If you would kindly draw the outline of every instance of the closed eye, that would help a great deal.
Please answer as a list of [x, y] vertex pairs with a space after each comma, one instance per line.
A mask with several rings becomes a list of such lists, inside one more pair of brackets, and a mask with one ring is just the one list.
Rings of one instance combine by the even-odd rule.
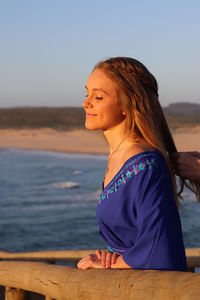
[[102, 97], [94, 97], [98, 100], [102, 100], [104, 98]]

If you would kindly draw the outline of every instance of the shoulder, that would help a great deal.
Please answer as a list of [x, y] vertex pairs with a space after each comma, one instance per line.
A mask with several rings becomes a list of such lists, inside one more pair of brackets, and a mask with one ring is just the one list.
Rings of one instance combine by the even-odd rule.
[[171, 185], [171, 181], [169, 171], [165, 160], [160, 153], [156, 150], [153, 151], [145, 151], [131, 157], [127, 160], [119, 175], [119, 180], [122, 179], [126, 182], [126, 187], [137, 192], [141, 194], [147, 190], [154, 189], [158, 190], [159, 189], [163, 189], [164, 184], [169, 187]]
[[153, 151], [151, 152], [144, 152], [139, 155], [132, 161], [130, 161], [128, 168], [130, 171], [129, 176], [131, 177], [129, 181], [127, 181], [127, 191], [128, 189], [131, 196], [134, 190], [134, 193], [137, 205], [137, 207], [156, 207], [162, 204], [168, 207], [175, 204], [172, 183], [170, 174], [165, 160], [161, 154], [157, 151]]
[[[140, 171], [157, 170], [161, 171], [163, 168], [166, 169], [166, 164], [164, 159], [160, 153], [156, 150], [151, 150], [153, 151], [146, 151], [140, 152], [136, 154], [129, 157], [124, 164], [124, 171], [127, 170], [131, 171], [136, 175], [140, 173]], [[145, 173], [146, 172], [142, 172], [141, 174]]]
[[128, 159], [132, 157], [136, 156], [138, 156], [136, 155], [141, 156], [139, 155], [145, 152], [154, 152], [155, 150], [155, 149], [149, 146], [137, 145], [132, 145], [126, 152], [123, 157], [123, 164], [125, 164]]
[[168, 169], [163, 157], [161, 155], [157, 150], [152, 151], [144, 151], [130, 157], [127, 160], [123, 166], [114, 181], [126, 183], [126, 185], [133, 185], [135, 190], [138, 188], [141, 192], [140, 187], [144, 188], [147, 185], [151, 184], [155, 184], [159, 180], [164, 177], [168, 178], [169, 174]]

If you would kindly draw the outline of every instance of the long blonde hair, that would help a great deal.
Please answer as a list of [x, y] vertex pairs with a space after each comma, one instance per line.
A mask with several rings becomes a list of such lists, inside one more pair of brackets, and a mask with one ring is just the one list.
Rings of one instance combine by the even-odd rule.
[[179, 196], [181, 199], [181, 194], [185, 185], [196, 194], [198, 198], [200, 195], [200, 187], [197, 182], [191, 180], [187, 184], [184, 179], [179, 177], [180, 188], [179, 192], [176, 183], [175, 174], [172, 168], [171, 154], [177, 152], [177, 150], [162, 109], [158, 99], [159, 98], [158, 91], [158, 85], [156, 79], [142, 63], [135, 59], [127, 57], [114, 57], [100, 62], [95, 66], [93, 70], [98, 69], [102, 70], [107, 76], [117, 83], [118, 89], [119, 102], [122, 109], [126, 114], [127, 129], [134, 137], [142, 137], [150, 146], [159, 151], [164, 158], [166, 162], [171, 176], [175, 200], [178, 206], [179, 202]]

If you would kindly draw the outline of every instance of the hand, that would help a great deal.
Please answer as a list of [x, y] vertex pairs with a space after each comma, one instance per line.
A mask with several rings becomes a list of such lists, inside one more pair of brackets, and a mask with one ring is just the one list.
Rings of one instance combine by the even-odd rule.
[[98, 269], [102, 269], [104, 268], [101, 263], [101, 261], [97, 256], [96, 254], [89, 254], [89, 255], [81, 259], [77, 264], [77, 268], [80, 269], [84, 270], [89, 269], [94, 269], [92, 268]]
[[107, 251], [102, 251], [98, 249], [96, 251], [97, 258], [101, 261], [101, 265], [105, 268], [111, 268], [111, 265], [116, 263], [117, 259], [119, 255], [115, 252], [112, 253]]

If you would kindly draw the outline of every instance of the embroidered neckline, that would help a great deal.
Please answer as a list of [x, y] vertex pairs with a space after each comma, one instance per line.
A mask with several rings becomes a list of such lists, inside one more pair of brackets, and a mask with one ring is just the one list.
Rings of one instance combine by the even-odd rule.
[[125, 185], [134, 175], [134, 177], [139, 175], [138, 174], [145, 171], [146, 170], [152, 170], [152, 168], [158, 168], [158, 164], [156, 156], [156, 153], [157, 155], [156, 151], [149, 151], [152, 153], [145, 153], [138, 155], [137, 154], [137, 158], [133, 159], [133, 156], [129, 158], [119, 171], [114, 177], [111, 182], [107, 185], [105, 189], [103, 189], [101, 194], [99, 198], [99, 204], [104, 200], [109, 198], [110, 197], [112, 193], [116, 193], [117, 191], [121, 189], [120, 185]]
[[[136, 162], [141, 158], [151, 156], [149, 155], [154, 155], [158, 153], [157, 149], [152, 151], [145, 151], [138, 154], [136, 154], [132, 156], [124, 163], [120, 169], [115, 175], [111, 181], [107, 184], [105, 189], [102, 181], [102, 193], [106, 191], [117, 179], [124, 171], [124, 170], [132, 164]], [[136, 157], [138, 158], [133, 158]]]

